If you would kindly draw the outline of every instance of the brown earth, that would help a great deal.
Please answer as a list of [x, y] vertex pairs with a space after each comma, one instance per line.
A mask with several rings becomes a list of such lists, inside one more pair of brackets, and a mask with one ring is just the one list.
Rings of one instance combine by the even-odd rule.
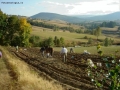
[[[104, 66], [104, 61], [103, 63], [102, 57], [101, 57], [97, 55], [87, 55], [76, 53], [68, 53], [68, 57], [67, 58], [68, 62], [66, 63], [65, 64], [62, 60], [62, 57], [60, 57], [60, 52], [55, 51], [53, 55], [53, 57], [47, 58], [43, 58], [40, 53], [38, 48], [26, 48], [26, 50], [23, 48], [20, 49], [19, 52], [16, 52], [14, 47], [9, 47], [8, 50], [23, 60], [30, 65], [38, 70], [39, 70], [52, 78], [56, 80], [64, 85], [68, 85], [72, 87], [67, 90], [99, 90], [99, 89], [95, 87], [87, 73], [87, 70], [86, 72], [88, 65], [87, 67], [86, 61], [87, 59], [91, 59], [96, 64], [97, 62], [101, 62], [103, 65], [102, 69], [107, 69]], [[75, 55], [75, 59], [71, 59], [72, 54], [73, 55]], [[105, 88], [106, 90], [108, 89], [106, 88]]]

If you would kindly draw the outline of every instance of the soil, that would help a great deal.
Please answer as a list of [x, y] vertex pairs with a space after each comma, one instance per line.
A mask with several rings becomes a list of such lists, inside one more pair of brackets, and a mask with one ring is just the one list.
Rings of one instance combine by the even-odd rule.
[[[43, 72], [50, 77], [63, 84], [64, 85], [68, 85], [72, 87], [70, 88], [69, 86], [69, 90], [101, 90], [97, 88], [96, 88], [93, 83], [92, 83], [90, 78], [87, 73], [87, 66], [88, 68], [87, 62], [86, 64], [87, 59], [91, 59], [95, 64], [101, 62], [103, 65], [103, 67], [101, 68], [105, 69], [104, 65], [104, 61], [103, 61], [101, 56], [95, 55], [88, 55], [77, 53], [68, 53], [67, 60], [67, 61], [68, 62], [64, 63], [60, 54], [60, 52], [54, 51], [53, 56], [53, 57], [46, 58], [46, 57], [43, 58], [38, 48], [33, 48], [35, 47], [29, 48], [21, 48], [17, 53], [15, 47], [11, 47], [7, 49], [15, 55], [20, 58], [33, 67], [42, 72]], [[75, 58], [73, 59], [71, 59], [71, 58], [73, 54]]]

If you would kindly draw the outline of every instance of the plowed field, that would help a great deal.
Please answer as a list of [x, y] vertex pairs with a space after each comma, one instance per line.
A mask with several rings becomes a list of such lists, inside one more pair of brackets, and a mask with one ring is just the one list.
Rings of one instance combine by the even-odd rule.
[[[68, 53], [68, 57], [67, 58], [68, 62], [66, 63], [65, 64], [62, 60], [62, 57], [60, 56], [60, 52], [55, 51], [53, 55], [53, 57], [47, 58], [43, 58], [40, 53], [38, 48], [28, 48], [25, 50], [23, 49], [25, 48], [23, 48], [17, 52], [16, 52], [14, 47], [12, 47], [8, 48], [9, 51], [26, 62], [27, 63], [39, 70], [45, 73], [52, 78], [64, 84], [69, 85], [80, 90], [100, 90], [96, 88], [95, 87], [91, 82], [91, 80], [88, 76], [87, 71], [86, 73], [87, 66], [86, 62], [85, 62], [83, 62], [83, 58], [86, 61], [88, 59], [94, 60], [92, 61], [95, 63], [100, 62], [104, 64], [103, 60], [102, 62], [102, 57], [95, 55], [86, 55], [82, 54], [74, 53], [75, 57], [75, 59], [71, 59], [71, 56], [74, 54]], [[72, 88], [68, 90], [73, 90], [73, 88]], [[104, 70], [104, 65], [103, 68]]]

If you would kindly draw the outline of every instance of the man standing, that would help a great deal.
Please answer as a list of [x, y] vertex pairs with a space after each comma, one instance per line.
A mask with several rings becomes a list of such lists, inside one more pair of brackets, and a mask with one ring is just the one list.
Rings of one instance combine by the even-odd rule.
[[41, 47], [40, 51], [43, 57], [44, 57], [44, 55], [45, 47]]
[[68, 50], [63, 46], [63, 47], [60, 53], [61, 53], [62, 57], [63, 57], [63, 61], [66, 62], [67, 62], [67, 54]]
[[70, 49], [70, 53], [74, 53], [72, 46]]
[[16, 46], [16, 52], [18, 52], [18, 46]]

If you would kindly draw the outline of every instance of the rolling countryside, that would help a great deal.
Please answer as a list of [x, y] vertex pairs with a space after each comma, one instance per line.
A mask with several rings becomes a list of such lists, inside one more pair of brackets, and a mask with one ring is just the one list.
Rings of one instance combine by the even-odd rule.
[[[92, 15], [64, 15], [55, 13], [41, 12], [31, 16], [9, 15], [5, 14], [4, 12], [0, 10], [0, 69], [0, 90], [120, 90], [120, 16], [120, 12], [116, 12], [104, 15], [96, 15], [98, 16]], [[71, 53], [71, 49], [73, 50]]]

